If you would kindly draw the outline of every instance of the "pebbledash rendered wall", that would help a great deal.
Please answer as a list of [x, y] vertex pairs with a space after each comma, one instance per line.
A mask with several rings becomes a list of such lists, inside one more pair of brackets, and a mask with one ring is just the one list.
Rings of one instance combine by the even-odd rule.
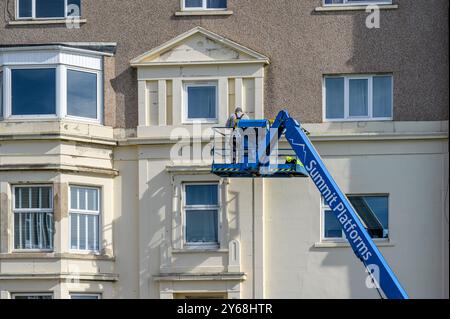
[[[129, 61], [195, 27], [200, 26], [268, 57], [271, 64], [262, 66], [264, 79], [261, 102], [254, 109], [270, 118], [284, 105], [311, 133], [311, 139], [344, 192], [354, 194], [389, 194], [389, 241], [379, 242], [380, 249], [412, 298], [448, 298], [448, 83], [447, 22], [448, 1], [393, 1], [399, 7], [381, 11], [381, 29], [365, 29], [365, 11], [320, 11], [321, 1], [270, 1], [228, 0], [232, 15], [190, 17], [174, 15], [180, 8], [179, 0], [147, 1], [83, 0], [83, 17], [86, 21], [79, 30], [52, 25], [14, 25], [9, 19], [1, 21], [0, 44], [19, 44], [61, 42], [117, 42], [117, 54], [105, 59], [105, 126], [66, 121], [20, 123], [0, 122], [0, 290], [6, 299], [14, 293], [53, 293], [55, 298], [67, 298], [71, 292], [101, 293], [103, 298], [180, 298], [184, 296], [210, 296], [236, 298], [379, 298], [375, 290], [365, 288], [367, 274], [346, 243], [321, 242], [320, 194], [309, 179], [271, 180], [219, 179], [209, 173], [210, 157], [182, 164], [170, 157], [175, 142], [168, 137], [172, 127], [152, 127], [138, 118], [139, 112], [148, 108], [150, 102], [139, 97], [147, 79], [139, 76], [141, 67], [132, 67]], [[322, 75], [343, 73], [394, 73], [394, 120], [390, 122], [327, 123], [322, 121]], [[55, 253], [41, 254], [13, 253], [12, 248], [11, 186], [18, 183], [51, 183], [55, 190]], [[186, 182], [215, 181], [220, 183], [222, 199], [220, 237], [220, 249], [212, 251], [183, 250], [179, 186]], [[68, 249], [68, 228], [67, 189], [72, 183], [102, 186], [102, 253], [98, 256], [75, 254]], [[1, 0], [0, 12], [8, 2], [9, 12], [13, 12], [13, 1]], [[231, 66], [233, 75], [241, 72], [241, 67]]]
[[86, 22], [81, 24], [81, 29], [68, 29], [63, 25], [16, 25], [10, 22], [14, 20], [14, 0], [1, 0], [0, 10], [7, 13], [0, 16], [0, 43], [5, 44], [16, 44], [62, 42], [117, 42], [118, 47], [114, 65], [115, 73], [110, 82], [114, 90], [117, 107], [114, 117], [115, 127], [135, 128], [138, 124], [136, 73], [129, 63], [132, 59], [190, 29], [200, 26], [270, 57], [272, 65], [267, 70], [265, 97], [265, 111], [267, 117], [275, 116], [280, 107], [287, 107], [295, 117], [307, 123], [322, 121], [322, 75], [327, 74], [352, 73], [395, 73], [394, 97], [395, 101], [394, 117], [396, 121], [448, 120], [448, 74], [445, 69], [448, 64], [448, 29], [447, 22], [448, 0], [393, 0], [399, 9], [381, 10], [381, 28], [368, 30], [365, 26], [367, 15], [364, 10], [352, 11], [317, 11], [322, 5], [322, 0], [286, 1], [280, 3], [269, 0], [259, 0], [257, 6], [253, 0], [228, 0], [228, 8], [234, 14], [222, 16], [174, 16], [180, 9], [180, 0], [135, 0], [131, 1], [109, 0], [82, 0], [82, 15]]

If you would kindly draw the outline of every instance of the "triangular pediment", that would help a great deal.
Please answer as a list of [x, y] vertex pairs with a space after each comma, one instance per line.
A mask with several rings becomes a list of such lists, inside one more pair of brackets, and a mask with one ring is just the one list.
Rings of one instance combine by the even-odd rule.
[[131, 63], [134, 66], [169, 65], [194, 64], [234, 63], [261, 63], [265, 64], [269, 63], [269, 59], [263, 55], [243, 46], [207, 30], [201, 27], [197, 27], [169, 41], [158, 47], [147, 52], [132, 60]]

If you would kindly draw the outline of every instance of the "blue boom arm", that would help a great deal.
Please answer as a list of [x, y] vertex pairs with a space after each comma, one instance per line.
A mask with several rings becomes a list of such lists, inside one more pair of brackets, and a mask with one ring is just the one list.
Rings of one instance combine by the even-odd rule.
[[278, 115], [271, 128], [278, 129], [278, 137], [276, 133], [273, 138], [280, 138], [284, 133], [287, 140], [298, 157], [303, 163], [311, 178], [340, 223], [353, 250], [356, 255], [364, 264], [369, 272], [374, 273], [374, 278], [379, 279], [378, 286], [387, 298], [392, 299], [408, 299], [408, 296], [360, 220], [353, 207], [345, 195], [340, 189], [327, 169], [318, 153], [312, 144], [306, 133], [302, 129], [299, 123], [294, 119], [290, 117], [287, 111], [281, 111]]

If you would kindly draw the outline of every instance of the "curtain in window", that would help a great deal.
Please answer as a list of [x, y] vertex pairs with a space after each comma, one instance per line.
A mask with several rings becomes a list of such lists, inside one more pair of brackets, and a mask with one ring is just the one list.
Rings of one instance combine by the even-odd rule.
[[326, 115], [327, 119], [339, 119], [344, 118], [344, 78], [325, 78], [326, 94]]
[[186, 210], [186, 241], [189, 243], [218, 243], [218, 210]]
[[392, 117], [392, 76], [377, 76], [373, 78], [373, 117], [381, 117], [385, 118]]
[[47, 250], [51, 250], [53, 247], [53, 213], [15, 213], [14, 216], [15, 249], [26, 249]]
[[216, 119], [216, 86], [187, 86], [188, 102], [188, 119]]
[[368, 109], [369, 111], [368, 102], [368, 79], [349, 79], [349, 110], [350, 116], [368, 116]]

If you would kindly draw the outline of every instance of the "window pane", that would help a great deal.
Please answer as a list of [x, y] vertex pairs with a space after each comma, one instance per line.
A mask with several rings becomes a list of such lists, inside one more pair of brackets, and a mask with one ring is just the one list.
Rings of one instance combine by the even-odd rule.
[[77, 17], [81, 16], [81, 0], [68, 0], [67, 9], [67, 16], [73, 17]]
[[388, 196], [349, 196], [350, 201], [365, 225], [368, 231], [372, 238], [388, 238], [389, 233], [388, 226]]
[[98, 209], [98, 190], [96, 189], [86, 189], [88, 197], [88, 205], [87, 209], [93, 211], [97, 211]]
[[51, 208], [51, 188], [49, 187], [41, 187], [41, 195], [40, 208], [44, 208], [43, 209], [47, 208]]
[[188, 8], [201, 8], [203, 7], [202, 2], [202, 0], [185, 0], [185, 7]]
[[77, 188], [77, 190], [79, 194], [79, 205], [78, 209], [81, 210], [85, 210], [87, 209], [86, 202], [86, 194], [87, 190], [83, 188]]
[[70, 197], [71, 209], [78, 209], [77, 199], [78, 189], [79, 188], [74, 187], [70, 187]]
[[344, 0], [325, 0], [325, 4], [342, 4]]
[[43, 250], [41, 249], [50, 250], [53, 246], [53, 213], [14, 213], [14, 231], [15, 249], [30, 249]]
[[67, 70], [67, 114], [73, 116], [97, 119], [97, 74], [71, 70]]
[[217, 210], [186, 210], [186, 241], [189, 243], [218, 243], [218, 214]]
[[338, 220], [334, 214], [331, 210], [327, 210], [324, 214], [325, 222], [324, 238], [342, 238], [342, 230], [341, 225]]
[[0, 72], [0, 117], [3, 117], [3, 74], [4, 73]]
[[344, 118], [344, 78], [328, 78], [325, 80], [326, 92], [326, 119], [340, 119]]
[[22, 18], [31, 18], [32, 16], [32, 0], [19, 0], [19, 17]]
[[186, 205], [218, 205], [218, 185], [185, 185], [186, 197]]
[[86, 236], [87, 217], [86, 215], [80, 215], [79, 218], [79, 247], [77, 247], [81, 250], [85, 250], [87, 249]]
[[36, 4], [36, 17], [39, 18], [50, 18], [63, 17], [65, 16], [64, 11], [65, 10], [64, 5], [64, 0], [35, 0]]
[[40, 208], [40, 189], [36, 187], [32, 187], [34, 188], [31, 188], [31, 208]]
[[369, 116], [368, 109], [369, 111], [368, 104], [368, 79], [349, 79], [349, 112], [350, 116]]
[[373, 117], [392, 117], [392, 76], [377, 76], [373, 78]]
[[97, 238], [98, 230], [98, 220], [99, 216], [97, 215], [89, 215], [87, 216], [88, 230], [88, 250], [93, 251], [97, 251], [98, 249], [98, 242]]
[[216, 86], [187, 86], [188, 102], [188, 119], [216, 119]]
[[78, 214], [71, 213], [70, 216], [71, 220], [70, 221], [70, 228], [71, 232], [70, 236], [71, 240], [71, 249], [78, 249], [78, 241], [77, 243], [78, 235]]
[[225, 0], [207, 0], [207, 8], [214, 8], [223, 9], [227, 8], [227, 1]]
[[31, 208], [31, 203], [30, 199], [31, 189], [29, 188], [27, 188], [23, 187], [25, 188], [20, 188], [21, 192], [21, 200], [20, 207], [23, 208]]
[[12, 115], [47, 115], [56, 113], [56, 102], [55, 73], [55, 69], [14, 69], [11, 71], [12, 81]]

